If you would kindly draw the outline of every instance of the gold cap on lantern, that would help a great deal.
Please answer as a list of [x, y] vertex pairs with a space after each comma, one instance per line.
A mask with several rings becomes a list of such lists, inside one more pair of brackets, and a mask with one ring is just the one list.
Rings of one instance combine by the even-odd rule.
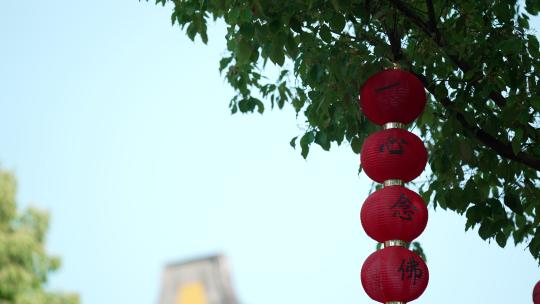
[[397, 246], [406, 247], [406, 242], [402, 240], [389, 240], [384, 242], [384, 248], [390, 247], [393, 246]]
[[403, 185], [403, 181], [402, 180], [394, 179], [390, 179], [392, 180], [388, 180], [384, 181], [383, 186], [385, 187], [398, 185], [401, 186]]
[[383, 125], [383, 129], [400, 128], [404, 129], [405, 127], [406, 126], [402, 123], [396, 122], [388, 122]]

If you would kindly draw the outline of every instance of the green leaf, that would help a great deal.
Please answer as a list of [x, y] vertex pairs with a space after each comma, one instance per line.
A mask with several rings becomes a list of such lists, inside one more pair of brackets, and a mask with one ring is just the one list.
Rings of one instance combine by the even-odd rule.
[[330, 26], [334, 32], [340, 32], [344, 29], [346, 22], [345, 18], [343, 15], [339, 14], [335, 13], [330, 21]]
[[254, 98], [253, 97], [253, 101], [254, 101], [257, 108], [257, 112], [260, 114], [263, 114], [265, 107], [264, 109], [264, 105], [262, 101], [258, 99]]
[[339, 11], [340, 9], [340, 5], [338, 1], [339, 0], [332, 0], [331, 3], [332, 1], [332, 5], [336, 11]]
[[194, 41], [196, 35], [198, 30], [195, 24], [196, 23], [190, 23], [186, 30], [187, 36], [188, 36], [190, 40]]
[[243, 7], [240, 11], [239, 20], [239, 22], [244, 23], [246, 23], [251, 22], [253, 17], [251, 9], [247, 7]]
[[321, 38], [324, 42], [329, 43], [333, 40], [330, 30], [325, 24], [321, 25], [319, 32], [319, 34]]
[[238, 20], [240, 16], [240, 8], [236, 7], [233, 7], [230, 11], [226, 18], [226, 21], [230, 24], [237, 24], [239, 20]]
[[488, 238], [492, 237], [494, 233], [493, 224], [489, 221], [483, 221], [478, 232], [480, 236], [483, 240], [487, 240]]
[[243, 37], [245, 39], [251, 39], [253, 36], [255, 32], [255, 29], [253, 25], [249, 23], [245, 23], [240, 26], [239, 32]]
[[298, 55], [298, 45], [293, 35], [288, 35], [286, 41], [285, 46], [290, 55], [293, 59], [297, 57]]
[[534, 257], [537, 258], [540, 256], [540, 229], [537, 228], [536, 232], [534, 236], [531, 240], [529, 244], [529, 250]]
[[235, 102], [234, 104], [230, 106], [231, 114], [236, 114], [238, 111], [238, 106]]
[[410, 249], [418, 255], [427, 263], [427, 258], [423, 249], [420, 243], [416, 241], [409, 244], [409, 249]]
[[519, 244], [520, 243], [524, 240], [525, 235], [525, 231], [522, 227], [522, 229], [515, 230], [512, 234], [512, 236], [514, 240], [515, 245]]
[[516, 226], [519, 228], [524, 227], [527, 221], [526, 220], [525, 216], [521, 214], [516, 214], [515, 218]]
[[485, 214], [485, 209], [483, 206], [475, 205], [476, 206], [469, 207], [466, 212], [466, 216], [468, 220], [471, 224], [470, 226], [474, 227], [475, 225], [481, 221]]
[[[320, 65], [316, 64], [315, 64], [313, 65], [312, 65], [309, 71], [308, 75], [310, 82], [318, 83], [321, 82], [322, 78], [324, 74], [324, 70], [321, 69]], [[311, 99], [315, 99], [315, 98], [310, 96]]]
[[244, 64], [250, 61], [251, 54], [253, 50], [251, 46], [247, 41], [242, 39], [238, 42], [237, 49], [237, 59], [239, 63]]
[[322, 131], [318, 131], [315, 138], [315, 142], [321, 146], [325, 151], [329, 151], [331, 146], [326, 132]]
[[507, 240], [507, 236], [502, 232], [498, 232], [496, 236], [496, 241], [499, 246], [503, 248], [506, 246]]
[[525, 6], [528, 13], [532, 15], [536, 15], [539, 13], [540, 9], [540, 2], [536, 0], [527, 0], [525, 1], [526, 5], [527, 6]]
[[296, 143], [298, 136], [296, 136], [292, 138], [290, 142], [290, 146], [294, 148], [296, 148]]
[[531, 104], [534, 109], [538, 112], [540, 112], [540, 96], [532, 96], [530, 99]]
[[536, 36], [534, 35], [527, 35], [528, 44], [528, 50], [532, 56], [537, 57], [539, 57], [540, 55], [540, 47], [539, 42]]
[[233, 58], [233, 57], [228, 56], [230, 57], [224, 57], [220, 60], [220, 64], [219, 69], [220, 73], [229, 65]]
[[309, 153], [309, 146], [315, 139], [314, 133], [312, 132], [308, 132], [304, 134], [300, 140], [300, 144], [301, 148], [302, 149], [301, 154], [303, 157], [305, 159]]
[[519, 198], [511, 189], [505, 189], [504, 204], [514, 212], [517, 214], [522, 214], [523, 212], [523, 207]]
[[498, 49], [499, 49], [504, 53], [509, 54], [518, 53], [521, 51], [522, 47], [521, 41], [513, 38], [501, 42], [500, 44], [499, 42]]
[[273, 46], [272, 50], [270, 54], [270, 59], [276, 64], [280, 66], [283, 66], [285, 58], [285, 56], [282, 50], [277, 44], [273, 44]]
[[361, 150], [362, 144], [362, 143], [358, 137], [354, 137], [351, 142], [351, 147], [354, 153], [359, 154]]
[[199, 32], [199, 34], [203, 43], [206, 44], [208, 43], [208, 38], [206, 29], [206, 25], [205, 24]]
[[175, 9], [171, 15], [171, 22], [173, 26], [174, 26], [177, 19], [177, 13]]
[[292, 17], [289, 22], [289, 25], [294, 32], [298, 33], [302, 33], [302, 26], [301, 24], [296, 18]]
[[238, 107], [240, 111], [240, 112], [244, 113], [253, 111], [254, 107], [253, 103], [251, 103], [249, 99], [243, 99], [238, 102]]

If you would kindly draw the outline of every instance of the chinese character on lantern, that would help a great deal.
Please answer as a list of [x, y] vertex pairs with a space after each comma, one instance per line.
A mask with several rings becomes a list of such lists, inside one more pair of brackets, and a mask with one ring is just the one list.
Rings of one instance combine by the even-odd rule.
[[422, 278], [423, 271], [419, 268], [420, 262], [416, 261], [414, 257], [410, 257], [409, 260], [407, 260], [403, 259], [399, 269], [397, 270], [401, 273], [402, 279], [403, 280], [405, 280], [405, 278], [409, 279], [413, 278], [413, 285], [416, 285], [416, 280]]
[[408, 197], [403, 194], [402, 194], [397, 201], [393, 204], [391, 208], [394, 211], [392, 215], [400, 218], [404, 220], [412, 220], [413, 218], [414, 213], [418, 210], [412, 203]]

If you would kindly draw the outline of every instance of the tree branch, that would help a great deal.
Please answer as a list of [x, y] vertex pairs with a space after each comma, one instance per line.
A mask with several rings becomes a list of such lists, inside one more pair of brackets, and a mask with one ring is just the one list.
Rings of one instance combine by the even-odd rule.
[[440, 36], [440, 32], [438, 31], [437, 24], [433, 2], [432, 0], [426, 0], [426, 4], [428, 12], [429, 20], [429, 28], [430, 26], [432, 32], [436, 34], [436, 40], [439, 41], [441, 37]]
[[[540, 159], [524, 152], [518, 152], [516, 155], [513, 151], [511, 144], [503, 142], [494, 137], [482, 129], [475, 125], [472, 125], [468, 123], [463, 114], [454, 109], [451, 100], [447, 97], [438, 100], [449, 113], [455, 117], [462, 126], [470, 135], [481, 143], [495, 151], [500, 156], [518, 162], [536, 170], [540, 172]], [[416, 74], [421, 80], [428, 91], [435, 97], [435, 85], [429, 83], [426, 77], [422, 75]]]
[[[448, 97], [444, 97], [440, 102], [447, 111], [458, 121], [471, 137], [487, 147], [492, 149], [500, 156], [520, 163], [536, 170], [540, 172], [540, 159], [527, 153], [523, 152], [514, 153], [511, 144], [506, 142], [501, 141], [488, 133], [476, 125], [468, 123], [464, 115], [454, 108], [451, 101]], [[433, 27], [436, 29], [434, 10], [431, 5], [432, 0], [426, 0], [428, 4], [428, 10], [434, 13], [429, 13], [432, 17], [431, 26], [426, 23], [413, 11], [400, 0], [390, 0], [395, 6], [433, 39]], [[389, 38], [391, 52], [394, 58], [398, 57], [404, 61], [412, 68], [412, 62], [406, 58], [405, 52], [401, 47], [400, 43], [394, 39], [392, 33], [387, 33]], [[500, 107], [504, 107], [505, 98], [497, 92], [490, 92], [490, 98]], [[418, 75], [423, 82], [428, 91], [435, 97], [435, 84], [430, 84], [424, 75]], [[456, 64], [465, 72], [468, 71], [468, 65], [464, 62], [458, 60]], [[440, 40], [436, 39], [435, 41], [441, 48], [445, 45], [442, 36]], [[457, 58], [457, 56], [453, 56], [452, 58]]]
[[[429, 38], [433, 40], [436, 44], [456, 65], [460, 69], [465, 73], [471, 70], [471, 65], [461, 58], [455, 53], [447, 51], [448, 46], [437, 26], [435, 12], [432, 0], [426, 0], [429, 21], [427, 23], [406, 4], [400, 0], [389, 0], [392, 4], [423, 31]], [[505, 97], [500, 92], [491, 90], [488, 94], [489, 97], [500, 109], [504, 108], [507, 101]], [[535, 128], [527, 124], [523, 124], [522, 126], [534, 140], [538, 140], [540, 136]], [[469, 82], [475, 84], [486, 77], [479, 78]], [[402, 58], [404, 57], [403, 52], [398, 55]]]
[[[444, 40], [444, 38], [437, 27], [435, 12], [432, 0], [426, 0], [429, 21], [426, 23], [408, 6], [402, 0], [390, 0], [390, 2], [408, 18], [430, 37], [443, 52], [465, 73], [471, 70], [471, 65], [454, 53], [446, 51], [449, 47]], [[507, 100], [500, 92], [491, 90], [488, 95], [500, 109], [503, 109]], [[526, 129], [532, 138], [536, 140], [540, 137], [536, 129], [527, 124], [523, 124], [522, 128]], [[472, 84], [476, 83], [481, 79], [476, 79], [470, 82]]]
[[[467, 122], [463, 114], [453, 109], [449, 97], [445, 97], [439, 101], [447, 111], [448, 111], [458, 120], [465, 130], [469, 132], [475, 139], [494, 150], [497, 154], [508, 159], [516, 161], [534, 169], [540, 172], [540, 159], [531, 155], [521, 151], [516, 154], [513, 151], [511, 144], [503, 142], [492, 136], [480, 128]], [[428, 91], [434, 96], [435, 91], [433, 86], [426, 84], [427, 80], [422, 76], [424, 82]]]
[[[520, 163], [536, 170], [540, 172], [540, 159], [524, 152], [514, 153], [511, 144], [506, 142], [501, 141], [488, 133], [476, 125], [469, 124], [465, 118], [465, 116], [454, 108], [449, 97], [445, 96], [444, 98], [438, 100], [449, 113], [456, 118], [456, 119], [468, 133], [472, 137], [484, 145], [492, 149], [500, 156]], [[425, 76], [420, 74], [416, 74], [423, 83], [427, 90], [435, 97], [435, 84], [429, 82]], [[409, 67], [412, 67], [412, 62], [405, 57], [405, 53], [401, 50], [402, 60], [406, 62]], [[393, 51], [396, 47], [391, 45]]]
[[[391, 4], [404, 14], [404, 15], [416, 25], [435, 42], [448, 57], [465, 73], [471, 70], [471, 65], [454, 53], [446, 51], [447, 45], [443, 37], [436, 26], [436, 19], [432, 0], [426, 0], [428, 8], [429, 23], [426, 22], [419, 16], [406, 4], [400, 0], [389, 0]], [[492, 91], [489, 94], [490, 98], [494, 101], [499, 108], [503, 108], [506, 102], [506, 99], [500, 92]]]
[[391, 50], [393, 57], [393, 61], [395, 62], [399, 61], [403, 58], [403, 54], [401, 44], [401, 35], [397, 26], [397, 12], [394, 11], [392, 18], [391, 25], [383, 23], [383, 27], [386, 34], [390, 43]]
[[388, 1], [394, 6], [413, 22], [415, 24], [419, 27], [426, 33], [430, 35], [431, 35], [431, 30], [428, 25], [428, 24], [423, 21], [412, 9], [400, 0], [390, 0]]

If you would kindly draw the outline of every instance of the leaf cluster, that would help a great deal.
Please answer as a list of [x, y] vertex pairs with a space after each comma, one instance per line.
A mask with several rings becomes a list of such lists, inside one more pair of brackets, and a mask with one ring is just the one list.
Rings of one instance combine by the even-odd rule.
[[60, 267], [60, 258], [48, 256], [45, 250], [45, 236], [48, 226], [48, 215], [44, 212], [31, 208], [21, 214], [17, 213], [15, 197], [16, 193], [16, 183], [14, 178], [10, 173], [0, 170], [0, 304], [79, 304], [79, 296], [72, 294], [57, 294], [48, 292], [43, 289], [43, 285], [47, 282], [47, 275]]
[[[526, 243], [531, 254], [540, 261], [540, 194], [538, 173], [540, 169], [540, 85], [540, 52], [538, 39], [530, 27], [529, 18], [540, 11], [540, 1], [482, 0], [478, 1], [414, 0], [331, 0], [283, 1], [261, 0], [172, 0], [173, 7], [172, 20], [183, 28], [192, 40], [198, 35], [206, 43], [206, 25], [209, 20], [223, 19], [227, 26], [227, 52], [220, 64], [220, 70], [237, 93], [230, 102], [231, 112], [236, 113], [264, 112], [266, 106], [282, 108], [286, 105], [292, 106], [306, 125], [305, 132], [291, 141], [292, 146], [300, 145], [302, 156], [307, 157], [311, 145], [315, 144], [328, 151], [335, 144], [349, 143], [354, 153], [359, 153], [364, 138], [375, 130], [375, 126], [367, 121], [358, 108], [358, 92], [363, 82], [375, 72], [396, 66], [413, 72], [422, 80], [429, 94], [430, 101], [421, 117], [412, 126], [423, 138], [429, 151], [430, 178], [418, 184], [422, 194], [433, 206], [459, 213], [467, 218], [466, 229], [477, 227], [480, 237], [485, 240], [494, 240], [503, 248], [511, 237], [515, 244]], [[269, 67], [280, 70], [275, 80], [269, 80]], [[158, 0], [163, 5], [170, 1]]]

